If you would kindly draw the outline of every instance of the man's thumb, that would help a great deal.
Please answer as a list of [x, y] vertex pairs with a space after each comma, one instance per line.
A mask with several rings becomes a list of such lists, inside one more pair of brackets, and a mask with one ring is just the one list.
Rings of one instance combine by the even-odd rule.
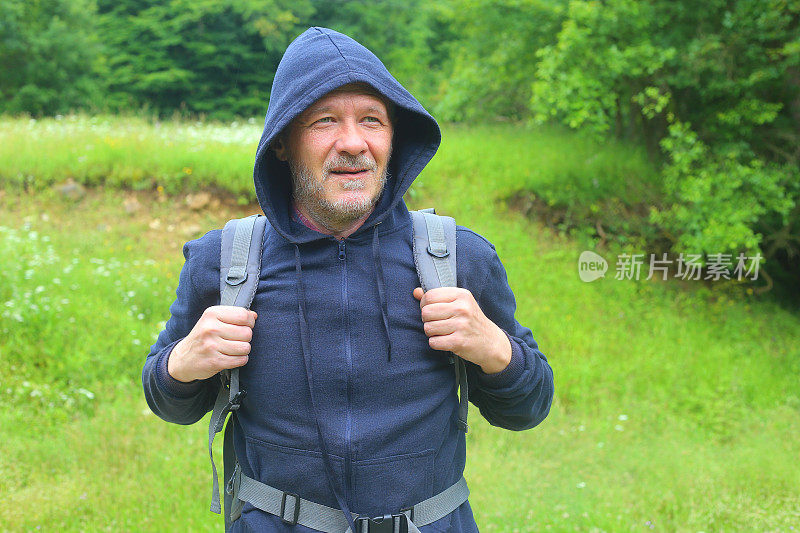
[[421, 301], [422, 297], [424, 296], [424, 292], [422, 288], [418, 287], [414, 289], [413, 294], [413, 295], [416, 299]]

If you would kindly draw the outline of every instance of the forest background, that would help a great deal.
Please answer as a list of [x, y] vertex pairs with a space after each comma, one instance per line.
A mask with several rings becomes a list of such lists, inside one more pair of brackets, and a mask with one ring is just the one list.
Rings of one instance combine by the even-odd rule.
[[[0, 376], [0, 497], [0, 525], [11, 530], [214, 530], [220, 525], [204, 510], [208, 479], [202, 424], [182, 429], [154, 420], [142, 398], [139, 374], [148, 347], [164, 325], [182, 261], [180, 245], [230, 218], [258, 211], [252, 188], [252, 161], [276, 66], [289, 42], [312, 24], [335, 28], [367, 45], [443, 125], [443, 147], [406, 196], [410, 208], [433, 206], [491, 239], [503, 260], [519, 303], [518, 320], [531, 327], [557, 378], [553, 412], [539, 429], [518, 434], [490, 428], [472, 409], [467, 476], [477, 521], [485, 531], [788, 530], [800, 528], [800, 469], [795, 442], [800, 426], [800, 88], [800, 0], [496, 0], [400, 1], [218, 0], [4, 0], [0, 5]], [[578, 258], [587, 249], [609, 260], [605, 279], [581, 282]], [[737, 257], [760, 258], [756, 275], [736, 276]], [[642, 255], [641, 276], [620, 270], [619, 258]], [[671, 263], [667, 275], [648, 276], [648, 256]], [[678, 268], [689, 255], [697, 259], [697, 280]]]

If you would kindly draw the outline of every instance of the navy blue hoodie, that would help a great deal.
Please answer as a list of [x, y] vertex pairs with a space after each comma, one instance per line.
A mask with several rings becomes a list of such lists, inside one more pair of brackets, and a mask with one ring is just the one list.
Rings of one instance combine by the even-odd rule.
[[[434, 496], [460, 479], [465, 465], [465, 435], [457, 427], [458, 401], [453, 370], [446, 353], [432, 350], [424, 333], [419, 304], [411, 292], [420, 285], [413, 260], [411, 218], [402, 197], [439, 147], [440, 133], [437, 123], [370, 51], [345, 35], [316, 26], [304, 32], [288, 47], [276, 73], [263, 132], [256, 155], [254, 176], [257, 198], [268, 220], [260, 280], [251, 308], [257, 312], [249, 362], [240, 370], [241, 387], [248, 392], [235, 420], [234, 443], [244, 474], [270, 485], [332, 507], [339, 507], [324, 468], [323, 449], [328, 450], [337, 489], [352, 512], [373, 516], [393, 513]], [[275, 157], [269, 143], [305, 108], [333, 89], [352, 82], [366, 82], [396, 105], [393, 149], [386, 187], [374, 211], [356, 232], [341, 241], [310, 229], [292, 217], [290, 169]], [[514, 319], [516, 303], [493, 245], [477, 234], [459, 225], [457, 232], [457, 285], [470, 290], [485, 314], [508, 334], [512, 346], [511, 362], [503, 372], [489, 375], [468, 362], [469, 398], [491, 424], [516, 431], [533, 427], [547, 417], [553, 394], [553, 373], [529, 331]], [[217, 377], [185, 384], [170, 377], [166, 369], [172, 347], [189, 333], [206, 307], [219, 304], [220, 229], [184, 245], [185, 262], [168, 322], [150, 351], [143, 369], [144, 393], [151, 409], [164, 420], [182, 424], [197, 423], [211, 408], [220, 385]], [[247, 505], [233, 530], [311, 532]], [[439, 531], [472, 532], [477, 530], [468, 501], [449, 515], [421, 529], [422, 533]], [[308, 362], [325, 449], [318, 440], [304, 360]]]

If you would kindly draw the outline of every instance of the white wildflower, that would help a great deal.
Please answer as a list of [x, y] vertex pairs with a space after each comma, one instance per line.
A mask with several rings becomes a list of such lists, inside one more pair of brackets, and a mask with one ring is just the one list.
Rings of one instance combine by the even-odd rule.
[[87, 398], [91, 400], [95, 398], [95, 394], [90, 391], [84, 388], [80, 388], [75, 391], [79, 394], [83, 395]]

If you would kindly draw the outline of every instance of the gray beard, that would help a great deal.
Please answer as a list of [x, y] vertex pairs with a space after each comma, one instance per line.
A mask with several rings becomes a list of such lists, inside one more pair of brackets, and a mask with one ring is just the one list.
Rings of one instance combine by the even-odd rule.
[[[333, 232], [341, 230], [359, 220], [372, 210], [381, 196], [388, 178], [388, 165], [381, 174], [377, 194], [372, 198], [366, 198], [357, 202], [341, 200], [337, 201], [331, 201], [323, 197], [324, 190], [323, 183], [330, 177], [330, 169], [338, 165], [353, 167], [363, 167], [375, 168], [373, 163], [358, 156], [341, 155], [336, 159], [327, 163], [322, 170], [324, 177], [323, 182], [318, 181], [309, 169], [303, 165], [290, 159], [289, 164], [292, 173], [293, 193], [295, 201], [306, 210], [313, 220], [328, 230]], [[366, 185], [366, 180], [361, 179], [350, 181], [344, 184], [344, 189], [355, 190], [362, 188]]]

